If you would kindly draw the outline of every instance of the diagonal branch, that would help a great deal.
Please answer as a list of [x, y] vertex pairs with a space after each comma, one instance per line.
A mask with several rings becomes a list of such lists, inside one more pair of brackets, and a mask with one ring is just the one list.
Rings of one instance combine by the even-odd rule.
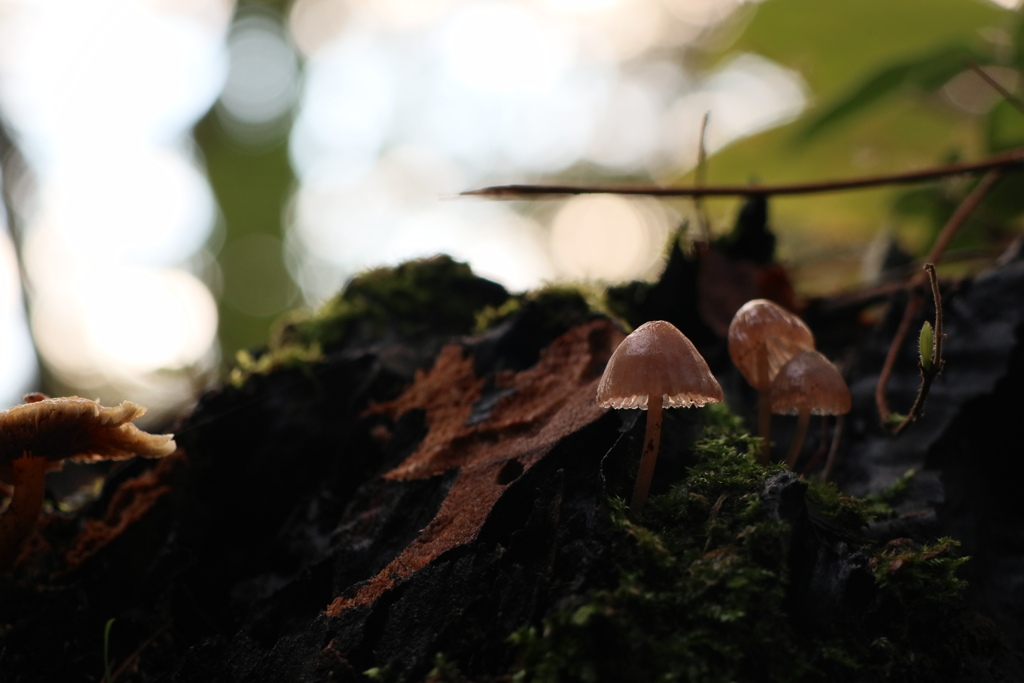
[[[886, 398], [886, 387], [900, 349], [907, 336], [912, 322], [922, 303], [922, 296], [919, 290], [927, 278], [934, 277], [934, 265], [940, 261], [945, 250], [952, 239], [968, 218], [1003, 175], [1001, 169], [996, 168], [989, 171], [961, 203], [938, 235], [926, 258], [927, 263], [924, 269], [916, 274], [907, 284], [910, 296], [904, 309], [903, 317], [892, 341], [880, 373], [875, 393], [876, 405], [883, 425], [890, 425], [896, 417], [889, 409]], [[901, 432], [907, 421], [907, 417], [899, 417], [896, 421]], [[936, 307], [942, 305], [936, 296]], [[937, 291], [937, 286], [933, 285], [933, 296]], [[937, 338], [941, 330], [936, 330]]]

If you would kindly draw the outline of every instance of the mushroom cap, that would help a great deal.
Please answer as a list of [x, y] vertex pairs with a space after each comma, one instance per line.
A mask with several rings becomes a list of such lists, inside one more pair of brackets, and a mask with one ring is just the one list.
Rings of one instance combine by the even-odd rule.
[[699, 406], [724, 400], [722, 390], [705, 361], [688, 338], [673, 325], [665, 321], [651, 321], [640, 326], [624, 339], [613, 353], [605, 369], [597, 390], [597, 402], [601, 407], [647, 409], [649, 396], [662, 396], [663, 407], [684, 407]]
[[[801, 350], [814, 349], [815, 343], [812, 332], [802, 320], [774, 302], [764, 299], [754, 299], [744, 304], [735, 314], [728, 329], [728, 350], [733, 362], [750, 385], [759, 391], [768, 391], [771, 382], [784, 364]], [[766, 349], [768, 362], [768, 382], [760, 387], [757, 377], [757, 360], [760, 347]]]
[[851, 395], [848, 386], [834, 366], [825, 356], [814, 350], [805, 350], [798, 353], [782, 367], [771, 386], [770, 401], [773, 413], [794, 414], [809, 410], [812, 414], [835, 415], [848, 413], [851, 409]]
[[80, 462], [126, 459], [137, 455], [144, 457], [162, 457], [174, 452], [176, 445], [171, 434], [155, 435], [140, 430], [131, 422], [146, 412], [146, 408], [125, 400], [117, 407], [103, 407], [98, 402], [78, 397], [44, 398], [31, 394], [25, 403], [0, 412], [0, 475], [14, 459], [27, 453], [50, 460], [56, 470], [64, 459]]

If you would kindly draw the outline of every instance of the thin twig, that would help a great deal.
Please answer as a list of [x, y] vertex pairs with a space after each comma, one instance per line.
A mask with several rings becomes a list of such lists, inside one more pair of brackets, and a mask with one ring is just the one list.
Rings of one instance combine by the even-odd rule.
[[[694, 182], [696, 187], [704, 186], [706, 178], [707, 155], [706, 148], [706, 134], [710, 116], [710, 112], [706, 112], [702, 120], [699, 137], [698, 159], [695, 171]], [[693, 199], [696, 213], [701, 232], [701, 241], [706, 243], [710, 241], [710, 230], [708, 217], [701, 195], [694, 195]]]
[[1002, 176], [1002, 169], [992, 168], [982, 179], [956, 209], [936, 239], [928, 254], [925, 269], [913, 276], [907, 285], [910, 295], [905, 308], [903, 317], [892, 341], [878, 379], [875, 394], [876, 405], [883, 426], [888, 425], [894, 416], [888, 407], [885, 395], [887, 384], [892, 372], [896, 359], [909, 331], [910, 326], [922, 303], [921, 295], [918, 290], [927, 276], [927, 268], [941, 261], [943, 254], [949, 243], [971, 214]]
[[935, 271], [934, 264], [928, 263], [924, 267], [927, 272], [931, 287], [935, 311], [934, 345], [932, 365], [936, 368], [935, 373], [936, 376], [942, 372], [945, 362], [942, 355], [944, 334], [943, 311], [941, 292]]
[[[940, 261], [951, 240], [984, 198], [1001, 178], [1003, 174], [1002, 168], [993, 168], [981, 179], [971, 192], [961, 203], [940, 232], [925, 259], [926, 264], [936, 264]], [[923, 277], [919, 272], [916, 284], [923, 282]]]
[[127, 656], [110, 678], [111, 683], [115, 683], [122, 675], [127, 673], [131, 666], [135, 664], [143, 650], [153, 644], [167, 629], [169, 625], [165, 624], [161, 626], [136, 648], [134, 652]]
[[1024, 103], [1019, 98], [1009, 91], [984, 70], [978, 63], [972, 60], [965, 60], [965, 64], [977, 75], [996, 91], [1008, 102], [1024, 114]]
[[732, 185], [689, 187], [615, 186], [602, 187], [559, 185], [530, 185], [520, 184], [488, 187], [464, 192], [459, 196], [473, 196], [497, 199], [532, 199], [561, 195], [598, 194], [614, 194], [648, 196], [665, 198], [682, 197], [741, 197], [755, 193], [767, 195], [790, 195], [832, 192], [890, 185], [922, 183], [951, 176], [973, 174], [999, 169], [1009, 172], [1024, 171], [1024, 148], [1019, 148], [1000, 154], [991, 156], [981, 161], [950, 165], [909, 172], [818, 182], [775, 185]]
[[924, 269], [930, 282], [936, 312], [932, 354], [932, 360], [926, 365], [920, 363], [921, 382], [918, 393], [914, 403], [906, 417], [891, 430], [894, 435], [898, 435], [910, 424], [923, 415], [924, 405], [934, 379], [942, 372], [945, 362], [941, 355], [943, 334], [942, 321], [942, 299], [935, 271], [934, 265], [930, 263], [925, 265]]
[[911, 324], [922, 303], [918, 293], [912, 292], [904, 310], [903, 316], [891, 343], [877, 381], [875, 392], [875, 401], [882, 425], [887, 427], [894, 414], [889, 410], [885, 394], [887, 385], [895, 364], [896, 359], [909, 330]]

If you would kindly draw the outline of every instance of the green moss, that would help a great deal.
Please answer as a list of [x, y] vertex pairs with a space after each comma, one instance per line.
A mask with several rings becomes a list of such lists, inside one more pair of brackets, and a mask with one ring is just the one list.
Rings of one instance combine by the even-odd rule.
[[255, 355], [251, 351], [243, 350], [236, 353], [235, 365], [230, 370], [228, 380], [234, 386], [240, 386], [251, 376], [255, 374], [268, 374], [275, 371], [285, 369], [296, 369], [308, 372], [317, 363], [323, 360], [323, 355], [319, 344], [314, 343], [309, 346], [289, 345], [274, 349], [270, 349]]
[[869, 522], [888, 515], [892, 508], [883, 502], [849, 496], [844, 494], [831, 482], [814, 480], [809, 483], [807, 494], [808, 502], [820, 517], [827, 518], [842, 527], [854, 529], [867, 526]]
[[915, 472], [911, 469], [886, 488], [863, 498], [854, 497], [843, 494], [833, 483], [816, 480], [810, 481], [807, 495], [809, 504], [813, 506], [817, 514], [830, 519], [841, 526], [852, 528], [867, 526], [870, 522], [894, 516], [893, 505], [899, 502], [909, 491]]
[[407, 680], [404, 674], [395, 667], [389, 665], [380, 667], [374, 667], [363, 672], [363, 676], [367, 679], [376, 683], [403, 683]]
[[424, 680], [424, 683], [468, 683], [468, 679], [462, 674], [459, 668], [454, 662], [450, 661], [446, 655], [442, 653], [435, 654], [434, 666]]
[[230, 373], [230, 381], [237, 386], [254, 374], [263, 374], [284, 368], [303, 368], [321, 360], [324, 353], [352, 340], [367, 342], [392, 334], [406, 337], [421, 334], [465, 334], [471, 332], [481, 309], [501, 307], [510, 297], [499, 284], [475, 276], [468, 265], [440, 254], [433, 258], [410, 261], [392, 268], [380, 268], [368, 271], [350, 281], [340, 293], [314, 311], [294, 311], [283, 316], [275, 326], [267, 349], [258, 353], [240, 352]]
[[922, 611], [933, 610], [941, 612], [957, 601], [967, 583], [958, 577], [958, 570], [969, 559], [958, 554], [959, 542], [951, 538], [943, 537], [932, 543], [920, 545], [908, 539], [896, 539], [883, 546], [873, 555], [871, 563], [875, 579], [895, 605], [914, 610], [916, 618], [920, 618]]
[[782, 468], [762, 468], [753, 457], [758, 442], [740, 430], [732, 417], [717, 409], [707, 410], [707, 435], [697, 448], [697, 461], [686, 479], [663, 496], [651, 497], [641, 521], [632, 519], [622, 500], [612, 501], [613, 521], [623, 534], [617, 540], [620, 577], [618, 587], [576, 599], [548, 616], [541, 628], [523, 628], [513, 637], [523, 654], [522, 678], [540, 681], [722, 681], [790, 677], [797, 680], [813, 670], [805, 657], [800, 657], [798, 643], [785, 617], [785, 548], [778, 541], [785, 525], [762, 514], [761, 488], [766, 478]]
[[499, 306], [488, 306], [482, 309], [477, 313], [476, 320], [474, 324], [474, 333], [482, 333], [508, 319], [522, 309], [523, 301], [523, 296], [512, 296]]
[[[775, 681], [878, 680], [895, 673], [911, 679], [942, 658], [942, 642], [925, 642], [919, 634], [935, 632], [931, 620], [950, 617], [957, 607], [964, 584], [955, 575], [963, 561], [948, 538], [928, 546], [907, 545], [875, 547], [870, 540], [856, 541], [858, 529], [874, 514], [874, 502], [845, 497], [830, 485], [811, 485], [805, 504], [824, 510], [844, 531], [844, 543], [861, 544], [860, 566], [867, 598], [840, 616], [856, 628], [816, 629], [793, 611], [791, 535], [790, 525], [765, 510], [765, 483], [785, 470], [779, 466], [763, 467], [756, 462], [757, 440], [744, 432], [738, 420], [722, 407], [704, 408], [706, 435], [695, 449], [696, 461], [686, 478], [663, 495], [651, 497], [640, 520], [632, 517], [621, 499], [612, 499], [610, 507], [616, 534], [611, 540], [617, 562], [617, 586], [568, 599], [536, 626], [523, 627], [511, 637], [521, 656], [516, 681]], [[919, 606], [926, 594], [929, 607], [923, 622]]]
[[538, 311], [543, 311], [546, 318], [562, 326], [568, 321], [578, 318], [582, 315], [588, 316], [608, 312], [604, 307], [603, 292], [585, 284], [550, 284], [538, 289], [512, 296], [500, 306], [489, 306], [481, 310], [477, 315], [474, 331], [480, 333], [492, 328], [528, 308]]
[[500, 285], [476, 276], [467, 264], [455, 261], [444, 254], [432, 258], [410, 261], [395, 267], [374, 269], [352, 279], [341, 292], [313, 313], [293, 314], [280, 328], [277, 345], [320, 343], [326, 348], [341, 342], [358, 328], [371, 335], [380, 335], [392, 330], [405, 336], [429, 331], [433, 333], [467, 333], [472, 330], [479, 310], [488, 306], [499, 306], [507, 300], [508, 294]]
[[898, 502], [906, 496], [910, 490], [916, 470], [910, 469], [888, 486], [880, 491], [867, 497], [867, 499], [874, 501], [878, 504], [892, 505]]

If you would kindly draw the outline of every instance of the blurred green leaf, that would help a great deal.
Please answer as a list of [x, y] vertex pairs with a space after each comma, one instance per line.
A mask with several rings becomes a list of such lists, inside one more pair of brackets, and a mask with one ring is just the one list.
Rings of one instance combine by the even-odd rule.
[[941, 224], [956, 205], [956, 200], [937, 186], [931, 185], [923, 187], [912, 188], [897, 194], [892, 204], [893, 214], [908, 218], [922, 218], [933, 224]]
[[1009, 101], [1004, 100], [997, 103], [991, 110], [985, 120], [985, 128], [984, 133], [986, 149], [990, 152], [999, 152], [1018, 147], [1024, 145], [1024, 113], [1019, 108]]
[[940, 50], [951, 45], [966, 45], [984, 51], [984, 36], [1001, 31], [1003, 44], [1010, 44], [1006, 34], [1016, 31], [1020, 22], [1018, 13], [978, 0], [833, 0], [769, 0], [758, 5], [733, 43], [723, 50], [724, 56], [741, 52], [753, 52], [800, 72], [818, 101], [830, 101], [889, 66]]
[[1024, 15], [1018, 14], [1017, 22], [1010, 36], [1011, 44], [1013, 45], [1014, 55], [1013, 63], [1019, 67], [1024, 67]]
[[895, 94], [911, 92], [925, 92], [935, 90], [966, 69], [970, 63], [991, 61], [992, 57], [979, 51], [963, 45], [951, 45], [886, 67], [875, 73], [834, 102], [818, 112], [805, 122], [797, 137], [799, 142], [808, 142], [836, 125], [849, 120], [880, 101]]
[[[1011, 42], [1021, 23], [1020, 13], [978, 0], [875, 0], [769, 0], [748, 8], [731, 44], [721, 46], [718, 60], [723, 63], [738, 53], [756, 53], [798, 73], [804, 82], [809, 107], [802, 117], [786, 125], [738, 141], [715, 153], [708, 163], [707, 183], [744, 183], [753, 175], [764, 183], [792, 183], [867, 176], [937, 166], [947, 158], [974, 159], [984, 154], [983, 116], [951, 106], [941, 106], [936, 96], [916, 97], [912, 90], [937, 90], [949, 76], [969, 67], [958, 60], [969, 54], [984, 64], [1008, 64], [1015, 56]], [[856, 283], [860, 275], [856, 249], [869, 243], [880, 229], [895, 229], [900, 243], [915, 254], [929, 248], [935, 230], [949, 215], [939, 217], [936, 202], [920, 207], [916, 217], [894, 214], [893, 201], [904, 192], [917, 188], [886, 186], [865, 190], [781, 198], [773, 203], [772, 227], [778, 237], [780, 258], [798, 266], [803, 293], [823, 293]], [[854, 91], [888, 73], [889, 83], [877, 82], [873, 100], [820, 135], [808, 144], [793, 144], [808, 125]], [[707, 208], [720, 231], [737, 211], [735, 201], [707, 201]], [[960, 190], [955, 182], [932, 185], [936, 200], [954, 201]], [[923, 63], [928, 55], [941, 57], [935, 65]], [[828, 253], [844, 254], [821, 266]], [[691, 175], [682, 173], [677, 182], [690, 183]], [[1004, 183], [997, 187], [990, 200], [1002, 191]]]

